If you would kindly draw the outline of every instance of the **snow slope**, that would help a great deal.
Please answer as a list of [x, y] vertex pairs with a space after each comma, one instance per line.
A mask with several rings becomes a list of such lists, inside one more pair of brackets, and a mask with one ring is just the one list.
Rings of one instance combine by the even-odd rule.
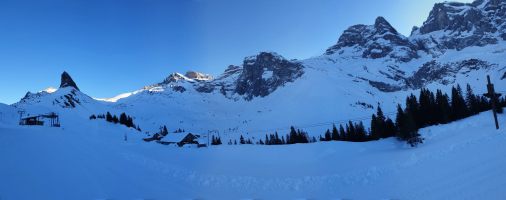
[[[0, 198], [5, 199], [222, 199], [440, 199], [505, 199], [506, 192], [502, 187], [506, 182], [506, 161], [504, 157], [506, 137], [506, 129], [494, 130], [490, 111], [479, 115], [450, 124], [426, 128], [419, 131], [426, 139], [424, 144], [413, 149], [394, 139], [363, 143], [333, 142], [277, 146], [239, 145], [225, 145], [208, 148], [178, 148], [141, 142], [139, 132], [101, 121], [67, 122], [67, 126], [60, 128], [38, 127], [21, 127], [13, 125], [0, 125], [0, 157], [2, 161], [0, 168]], [[506, 121], [506, 116], [499, 115], [501, 125]], [[128, 134], [128, 140], [124, 142], [124, 134]]]
[[17, 111], [14, 107], [4, 104], [0, 103], [0, 124], [7, 124], [14, 125], [19, 122], [17, 120], [19, 116], [17, 113]]

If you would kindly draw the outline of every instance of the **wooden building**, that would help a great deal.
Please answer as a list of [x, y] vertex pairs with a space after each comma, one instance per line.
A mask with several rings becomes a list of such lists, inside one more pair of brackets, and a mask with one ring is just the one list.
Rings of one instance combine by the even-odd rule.
[[40, 125], [40, 126], [44, 125], [44, 121], [41, 120], [41, 116], [30, 116], [32, 117], [28, 117], [22, 118], [19, 124], [22, 125]]

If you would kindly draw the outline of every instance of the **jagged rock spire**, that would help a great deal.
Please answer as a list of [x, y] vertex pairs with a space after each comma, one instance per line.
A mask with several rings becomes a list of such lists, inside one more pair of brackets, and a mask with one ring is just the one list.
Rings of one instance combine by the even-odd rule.
[[64, 71], [61, 76], [61, 81], [60, 88], [69, 87], [74, 87], [75, 89], [79, 90], [79, 89], [76, 84], [71, 77], [66, 71]]
[[386, 32], [390, 32], [394, 34], [398, 34], [398, 33], [394, 27], [383, 17], [380, 16], [376, 18], [374, 26], [378, 32], [382, 34]]

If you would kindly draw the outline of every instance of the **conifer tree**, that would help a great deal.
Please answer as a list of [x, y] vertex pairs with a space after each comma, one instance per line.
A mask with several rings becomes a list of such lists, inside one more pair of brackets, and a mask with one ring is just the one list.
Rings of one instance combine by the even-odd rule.
[[478, 97], [475, 95], [474, 94], [472, 89], [470, 85], [468, 84], [467, 83], [466, 90], [466, 99], [467, 106], [469, 110], [469, 114], [472, 115], [478, 114], [480, 111], [479, 106], [480, 108]]
[[119, 121], [118, 117], [115, 115], [112, 117], [112, 122], [114, 123], [118, 123]]
[[166, 126], [164, 125], [161, 129], [161, 134], [162, 136], [166, 136], [168, 134], [168, 130]]
[[415, 95], [411, 94], [406, 100], [406, 110], [409, 110], [412, 118], [415, 123], [416, 127], [419, 128], [424, 124], [420, 123], [424, 120], [421, 120], [421, 116], [419, 113], [419, 104]]
[[405, 129], [405, 119], [404, 112], [399, 103], [397, 106], [396, 123], [397, 130], [396, 133], [396, 137], [399, 138], [403, 138], [404, 133]]
[[240, 144], [245, 144], [246, 143], [242, 135], [240, 137]]
[[340, 135], [340, 139], [344, 141], [348, 140], [347, 139], [345, 130], [343, 126], [342, 125], [341, 123], [340, 126], [339, 131]]
[[396, 124], [398, 131], [397, 136], [400, 140], [407, 141], [410, 145], [415, 146], [420, 142], [421, 142], [421, 138], [419, 138], [418, 129], [413, 116], [411, 112], [408, 108], [404, 111], [402, 109], [399, 104], [397, 110]]
[[378, 104], [377, 109], [376, 117], [377, 117], [375, 122], [376, 122], [377, 133], [376, 133], [379, 138], [383, 138], [387, 137], [386, 133], [385, 132], [386, 124], [385, 126], [385, 121], [386, 119], [382, 110], [380, 106], [380, 104]]
[[297, 133], [294, 127], [292, 126], [291, 126], [289, 135], [287, 137], [287, 143], [290, 144], [295, 144], [296, 142]]
[[329, 130], [327, 129], [324, 136], [324, 141], [330, 141], [331, 139], [331, 134]]
[[334, 123], [333, 126], [331, 135], [331, 139], [335, 141], [339, 140], [339, 133]]
[[125, 113], [121, 113], [119, 119], [119, 123], [125, 125], [127, 125], [127, 117]]
[[436, 118], [437, 123], [445, 124], [449, 122], [450, 120], [451, 110], [449, 102], [449, 98], [447, 94], [443, 94], [441, 90], [438, 89], [436, 93], [436, 106], [437, 108], [435, 116]]
[[361, 121], [357, 124], [355, 124], [355, 131], [357, 136], [357, 140], [355, 141], [359, 142], [362, 142], [367, 141], [367, 134], [364, 127], [363, 123]]
[[371, 140], [376, 140], [380, 138], [378, 131], [378, 122], [377, 122], [378, 120], [375, 114], [373, 114], [371, 118], [370, 127], [370, 136]]
[[275, 139], [275, 144], [277, 145], [281, 144], [281, 141], [277, 132], [276, 130], [275, 135], [274, 139], [275, 137], [274, 141]]
[[106, 117], [106, 121], [111, 122], [113, 122], [113, 118], [111, 114], [108, 112], [107, 111]]
[[453, 121], [461, 119], [465, 117], [466, 117], [467, 113], [468, 113], [466, 104], [462, 94], [462, 90], [458, 84], [457, 87], [452, 87], [451, 102], [451, 111], [452, 109], [451, 116], [451, 120]]
[[385, 122], [385, 130], [387, 137], [394, 137], [396, 133], [396, 128], [394, 123], [390, 118], [386, 118], [388, 119]]
[[355, 129], [355, 127], [352, 121], [349, 121], [348, 125], [349, 127], [349, 131], [347, 131], [350, 138], [350, 141], [357, 141], [357, 135]]
[[431, 119], [431, 117], [434, 115], [431, 113], [432, 109], [432, 104], [433, 104], [431, 96], [432, 95], [430, 91], [424, 88], [423, 87], [420, 91], [419, 100], [419, 112], [415, 114], [420, 115], [415, 119], [417, 120], [418, 128], [425, 127], [433, 123]]

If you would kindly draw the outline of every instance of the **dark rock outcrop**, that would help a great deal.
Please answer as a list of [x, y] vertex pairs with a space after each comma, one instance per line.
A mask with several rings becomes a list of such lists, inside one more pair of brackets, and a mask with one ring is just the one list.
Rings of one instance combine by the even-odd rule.
[[424, 64], [410, 77], [406, 79], [406, 85], [408, 88], [417, 89], [421, 88], [432, 82], [438, 82], [445, 85], [453, 83], [457, 74], [465, 74], [482, 69], [488, 69], [494, 65], [482, 60], [476, 59], [467, 59], [469, 60], [458, 61], [460, 62], [448, 63], [442, 64], [435, 61], [431, 61]]
[[75, 88], [76, 90], [80, 90], [79, 89], [76, 84], [68, 73], [64, 71], [61, 75], [61, 81], [60, 88], [71, 87]]
[[373, 87], [383, 92], [392, 92], [399, 91], [405, 89], [419, 89], [425, 87], [429, 84], [437, 82], [444, 85], [453, 84], [455, 81], [458, 74], [463, 74], [463, 75], [473, 72], [471, 71], [486, 70], [497, 65], [495, 65], [482, 60], [476, 59], [463, 60], [463, 61], [448, 63], [440, 63], [434, 60], [425, 63], [412, 75], [408, 77], [390, 77], [389, 78], [393, 80], [400, 80], [404, 84], [394, 85], [378, 81], [368, 80], [369, 84]]
[[402, 90], [402, 87], [394, 85], [392, 85], [387, 83], [376, 81], [372, 81], [370, 80], [368, 81], [371, 86], [383, 92], [393, 92]]
[[254, 97], [263, 97], [268, 95], [274, 91], [279, 87], [300, 77], [304, 73], [302, 64], [288, 60], [274, 53], [262, 52], [257, 55], [246, 58], [243, 63], [243, 69], [236, 82], [235, 93], [243, 95], [245, 99], [250, 100]]
[[[460, 50], [472, 46], [483, 46], [497, 43], [499, 39], [505, 39], [501, 36], [505, 33], [504, 27], [506, 20], [506, 1], [502, 0], [478, 0], [472, 3], [466, 3], [448, 2], [435, 4], [427, 19], [418, 31], [418, 36], [430, 35], [431, 39], [425, 39], [425, 43], [431, 43], [441, 49], [453, 49]], [[439, 33], [444, 31], [444, 34]]]
[[375, 25], [358, 25], [352, 26], [346, 30], [344, 32], [340, 37], [337, 44], [327, 49], [325, 54], [328, 55], [334, 54], [347, 47], [352, 47], [356, 48], [362, 52], [362, 58], [370, 58], [374, 59], [388, 57], [401, 61], [406, 62], [418, 57], [416, 45], [412, 44], [407, 38], [399, 33], [382, 17], [378, 17], [375, 21]]

